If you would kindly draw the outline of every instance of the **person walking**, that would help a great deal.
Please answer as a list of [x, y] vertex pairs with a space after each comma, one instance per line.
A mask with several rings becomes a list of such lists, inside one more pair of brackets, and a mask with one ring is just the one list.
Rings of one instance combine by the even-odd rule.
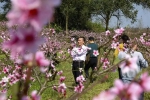
[[98, 45], [94, 42], [94, 38], [93, 37], [89, 37], [88, 42], [89, 40], [89, 44], [87, 45], [90, 49], [87, 55], [88, 57], [89, 55], [88, 60], [85, 65], [85, 68], [84, 69], [86, 78], [90, 77], [89, 76], [89, 69], [91, 68], [93, 72], [94, 68], [95, 70], [97, 66], [98, 57], [97, 59], [97, 54], [94, 54], [97, 52], [98, 54]]
[[72, 71], [74, 78], [76, 84], [80, 84], [76, 81], [76, 78], [82, 74], [82, 69], [83, 69], [86, 56], [88, 49], [88, 47], [84, 45], [85, 43], [85, 38], [83, 37], [79, 37], [78, 40], [78, 46], [74, 47], [73, 48], [71, 51], [71, 55], [73, 59], [72, 66]]
[[[134, 45], [129, 42], [129, 44], [127, 41], [126, 45], [126, 49], [124, 51], [120, 51], [118, 55], [118, 57], [121, 61], [122, 60], [128, 57], [129, 57], [135, 60], [132, 61], [122, 62], [127, 64], [123, 64], [125, 66], [122, 66], [122, 63], [119, 67], [120, 67], [120, 72], [122, 76], [121, 77], [121, 81], [122, 79], [123, 83], [128, 84], [132, 81], [133, 81], [136, 75], [140, 72], [141, 72], [142, 68], [144, 68], [148, 67], [148, 63], [147, 62], [144, 58], [141, 52], [136, 51], [136, 49], [137, 45]], [[126, 67], [126, 66], [134, 67], [134, 69], [129, 69], [129, 71], [124, 71], [124, 67]], [[144, 97], [144, 93], [142, 93], [139, 98], [138, 100], [145, 100], [143, 99]], [[133, 66], [131, 66], [132, 64], [133, 63], [134, 63]]]

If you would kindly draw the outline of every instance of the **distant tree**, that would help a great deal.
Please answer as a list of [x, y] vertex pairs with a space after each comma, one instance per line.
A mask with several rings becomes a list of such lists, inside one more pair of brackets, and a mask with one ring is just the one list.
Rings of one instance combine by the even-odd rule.
[[[87, 25], [87, 22], [92, 18], [90, 17], [94, 14], [97, 15], [101, 15], [105, 23], [105, 30], [107, 30], [109, 25], [110, 18], [113, 16], [116, 16], [116, 18], [119, 18], [118, 13], [117, 15], [118, 10], [120, 14], [125, 16], [127, 18], [132, 19], [132, 22], [136, 21], [136, 18], [137, 12], [133, 5], [133, 4], [142, 5], [144, 9], [145, 8], [150, 8], [150, 0], [62, 0], [62, 3], [60, 7], [58, 8], [57, 9], [55, 15], [55, 21], [54, 23], [66, 30], [67, 33], [68, 29], [89, 29]], [[1, 14], [0, 15], [0, 20], [2, 20], [6, 19], [5, 17], [6, 13], [10, 10], [11, 5], [10, 1], [12, 0], [0, 0], [1, 3], [3, 3], [3, 5], [1, 8], [3, 9], [3, 13]]]
[[68, 34], [68, 28], [69, 20], [69, 16], [75, 11], [75, 7], [72, 5], [76, 2], [74, 0], [70, 1], [72, 0], [64, 0], [66, 1], [62, 2], [62, 4], [60, 8], [61, 12], [63, 15], [64, 17], [65, 15], [65, 24], [66, 34]]
[[115, 16], [118, 20], [119, 15], [118, 17], [118, 13], [119, 11], [121, 15], [123, 15], [128, 18], [132, 19], [132, 22], [136, 21], [137, 10], [134, 8], [133, 3], [127, 0], [93, 0], [94, 9], [92, 10], [95, 12], [92, 12], [96, 15], [102, 15], [100, 16], [104, 19], [105, 23], [105, 30], [108, 30], [109, 22], [112, 16]]
[[92, 7], [91, 4], [91, 0], [63, 0], [63, 1], [60, 7], [58, 9], [57, 7], [56, 14], [55, 22], [58, 26], [59, 25], [64, 29], [66, 29], [68, 26], [68, 29], [88, 29], [87, 24], [87, 23], [89, 20], [90, 18], [91, 20], [91, 12], [92, 14], [91, 7]]
[[131, 2], [135, 4], [140, 5], [144, 8], [148, 8], [149, 10], [150, 6], [150, 0], [128, 0]]

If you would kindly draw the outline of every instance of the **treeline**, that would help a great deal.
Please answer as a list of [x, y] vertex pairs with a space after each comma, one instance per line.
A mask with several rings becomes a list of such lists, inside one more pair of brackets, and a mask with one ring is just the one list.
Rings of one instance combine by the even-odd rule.
[[[136, 21], [137, 12], [138, 12], [135, 8], [135, 4], [140, 5], [141, 5], [145, 8], [150, 8], [150, 0], [62, 0], [62, 3], [56, 10], [54, 18], [54, 22], [51, 24], [54, 26], [59, 27], [67, 32], [71, 29], [83, 30], [98, 30], [98, 28], [103, 30], [107, 30], [109, 25], [109, 22], [112, 16], [115, 16], [119, 22], [121, 16], [131, 19], [132, 23]], [[5, 3], [2, 8], [4, 10], [3, 14], [0, 15], [0, 19], [3, 20], [5, 19], [5, 15], [9, 10], [11, 6], [10, 1], [11, 0], [0, 0], [0, 2]], [[92, 21], [93, 16], [100, 16], [104, 26], [98, 21], [94, 23]], [[119, 27], [119, 23], [117, 23], [118, 28]]]

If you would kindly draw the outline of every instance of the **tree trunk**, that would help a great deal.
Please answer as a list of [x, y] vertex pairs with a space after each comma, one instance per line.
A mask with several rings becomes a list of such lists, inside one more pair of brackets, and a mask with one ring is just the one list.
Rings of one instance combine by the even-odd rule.
[[68, 29], [68, 14], [66, 17], [66, 34], [69, 34]]
[[105, 31], [109, 30], [108, 29], [109, 23], [109, 18], [106, 19], [106, 24]]
[[68, 22], [69, 16], [68, 11], [69, 9], [67, 7], [66, 18], [66, 34], [68, 35], [69, 34], [68, 29]]
[[106, 18], [105, 19], [106, 25], [105, 29], [107, 32], [108, 29], [110, 17], [111, 15], [110, 16], [110, 12], [109, 10], [106, 14]]

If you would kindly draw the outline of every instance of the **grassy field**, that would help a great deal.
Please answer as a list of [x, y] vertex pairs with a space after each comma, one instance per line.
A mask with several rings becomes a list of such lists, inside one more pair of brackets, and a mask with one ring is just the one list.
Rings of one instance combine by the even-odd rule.
[[[45, 90], [42, 94], [41, 98], [43, 98], [40, 100], [60, 100], [60, 99], [64, 100], [71, 96], [71, 95], [76, 92], [74, 92], [74, 80], [72, 72], [71, 61], [69, 62], [62, 62], [57, 66], [56, 67], [57, 70], [62, 70], [63, 72], [63, 76], [67, 77], [66, 78], [65, 83], [67, 87], [68, 85], [67, 90], [67, 94], [65, 98], [61, 98], [61, 96], [55, 91], [50, 87]], [[96, 95], [98, 95], [102, 90], [109, 89], [112, 85], [113, 87], [113, 80], [118, 77], [118, 76], [117, 70], [116, 72], [113, 72], [107, 76], [110, 77], [103, 83], [97, 84], [97, 85], [93, 87], [79, 98], [77, 99], [80, 100], [92, 100], [92, 98]], [[16, 84], [14, 85], [9, 88], [8, 95], [12, 95], [12, 99], [10, 100], [16, 100], [16, 96], [18, 88], [18, 84]], [[37, 81], [30, 83], [30, 90], [29, 95], [32, 90], [39, 90], [40, 87], [38, 82]], [[41, 79], [44, 83], [44, 79], [41, 74], [40, 81]], [[58, 80], [56, 79], [53, 83], [58, 83]], [[5, 57], [6, 56], [1, 56], [0, 55], [1, 59]], [[102, 76], [98, 76], [100, 79], [103, 75]], [[0, 75], [1, 77], [3, 76], [1, 75]], [[51, 85], [50, 83], [49, 85]]]
[[[41, 100], [65, 100], [71, 96], [74, 92], [74, 80], [72, 72], [71, 61], [71, 60], [68, 61], [59, 63], [56, 67], [56, 68], [58, 71], [61, 70], [63, 71], [63, 76], [67, 77], [66, 78], [65, 83], [67, 87], [67, 94], [65, 98], [62, 98], [61, 95], [60, 95], [50, 87], [46, 88], [46, 90], [42, 93], [41, 98]], [[114, 71], [110, 72], [104, 75], [96, 76], [98, 77], [97, 79], [105, 78], [103, 77], [106, 75], [108, 75], [108, 79], [101, 83], [95, 85], [91, 88], [85, 93], [80, 96], [81, 97], [77, 99], [80, 100], [92, 100], [93, 97], [97, 95], [102, 91], [108, 89], [113, 86], [113, 84], [114, 80], [118, 78], [118, 73], [117, 71]], [[13, 86], [9, 88], [8, 94], [13, 96], [11, 100], [16, 100], [16, 96], [18, 84], [17, 84], [13, 85]], [[29, 95], [32, 90], [39, 90], [40, 87], [38, 82], [36, 81], [29, 84], [31, 85]], [[150, 100], [150, 93], [145, 93], [145, 99], [143, 100]], [[58, 83], [58, 77], [56, 80], [51, 83], [50, 83], [47, 85], [52, 85], [52, 83]], [[44, 84], [44, 79], [41, 74], [40, 79]], [[2, 55], [0, 57], [2, 59], [6, 56]], [[119, 60], [115, 60], [115, 63], [119, 62], [117, 61]], [[91, 82], [89, 86], [93, 84]]]
[[[92, 100], [93, 97], [97, 95], [102, 91], [108, 89], [113, 86], [113, 84], [114, 80], [118, 78], [118, 73], [117, 71], [113, 71], [115, 72], [108, 73], [108, 79], [104, 82], [96, 85], [89, 90], [79, 98], [77, 99], [80, 100]], [[66, 85], [70, 87], [74, 82], [73, 76], [71, 70], [71, 63], [66, 62], [62, 62], [58, 67], [57, 65], [57, 69], [63, 70], [64, 72], [64, 76], [66, 76], [66, 82], [65, 80]], [[57, 92], [54, 91], [50, 88], [45, 91], [44, 92], [42, 95], [42, 100], [60, 100], [60, 97], [58, 97]], [[70, 88], [67, 89], [67, 95], [65, 99], [64, 97], [64, 100], [73, 94], [74, 92], [73, 87], [72, 89]], [[145, 99], [143, 100], [150, 100], [150, 93], [145, 93]], [[36, 84], [32, 86], [32, 89], [37, 89], [38, 86]], [[99, 77], [103, 77], [103, 75], [101, 76], [97, 76]]]
[[[95, 86], [90, 90], [86, 93], [81, 96], [78, 100], [92, 100], [93, 96], [97, 95], [101, 92], [100, 91], [107, 89], [113, 85], [113, 80], [118, 77], [118, 73], [117, 72], [113, 72], [110, 74], [109, 75], [108, 81], [107, 79], [106, 82], [99, 84], [98, 84]], [[69, 86], [69, 88], [67, 88], [67, 94], [66, 98], [63, 99], [65, 99], [72, 95], [74, 93], [74, 89], [72, 85], [73, 85], [74, 81], [74, 80], [71, 69], [72, 69], [71, 67], [71, 63], [65, 62], [63, 62], [58, 65], [60, 66], [57, 66], [58, 71], [59, 70], [63, 70], [64, 74], [63, 72], [64, 76], [66, 76], [66, 81], [65, 79], [66, 86]], [[60, 99], [57, 94], [57, 92], [56, 92], [50, 88], [45, 91], [44, 92], [42, 95], [42, 100], [60, 100]], [[35, 82], [33, 86], [32, 84], [32, 88], [33, 90], [38, 88], [38, 87]], [[103, 76], [99, 76], [97, 77], [101, 77]]]
[[[50, 87], [46, 88], [46, 90], [42, 93], [41, 98], [41, 100], [65, 100], [71, 96], [74, 92], [74, 80], [72, 72], [71, 59], [71, 58], [67, 61], [66, 61], [59, 63], [56, 67], [56, 68], [58, 71], [62, 70], [63, 72], [63, 76], [67, 77], [66, 78], [65, 83], [67, 87], [67, 94], [65, 98], [62, 98], [61, 95], [60, 95]], [[113, 86], [114, 80], [118, 78], [118, 72], [116, 71], [111, 71], [106, 74], [97, 76], [97, 80], [99, 80], [106, 77], [104, 76], [107, 75], [108, 77], [108, 79], [101, 83], [99, 83], [90, 88], [86, 93], [82, 94], [78, 100], [92, 100], [93, 97], [97, 95], [102, 91], [108, 89]], [[12, 99], [10, 100], [16, 100], [16, 96], [18, 84], [15, 84], [9, 88], [8, 95], [12, 95]], [[39, 90], [40, 86], [38, 82], [37, 81], [30, 83], [30, 88], [29, 95], [32, 90]], [[143, 100], [150, 100], [150, 93], [145, 93], [145, 99]], [[50, 83], [47, 84], [51, 86], [55, 83], [58, 84], [58, 76], [57, 79]], [[0, 56], [0, 60], [3, 61], [5, 57], [6, 56], [1, 53]], [[45, 76], [44, 78], [42, 74], [40, 77], [39, 75], [39, 77], [43, 84], [44, 82]], [[112, 53], [110, 53], [108, 58], [111, 59], [112, 59]], [[104, 51], [102, 51], [101, 50], [100, 55], [103, 55], [104, 53]], [[6, 58], [5, 63], [9, 63], [9, 59], [8, 61]], [[146, 70], [150, 72], [150, 68], [146, 69]], [[92, 86], [93, 83], [90, 83], [89, 87]], [[115, 60], [115, 63], [119, 62], [117, 61], [119, 60]], [[2, 78], [3, 76], [1, 73], [0, 77]], [[0, 72], [2, 69], [3, 68], [0, 68]], [[99, 70], [102, 71], [102, 69]]]

